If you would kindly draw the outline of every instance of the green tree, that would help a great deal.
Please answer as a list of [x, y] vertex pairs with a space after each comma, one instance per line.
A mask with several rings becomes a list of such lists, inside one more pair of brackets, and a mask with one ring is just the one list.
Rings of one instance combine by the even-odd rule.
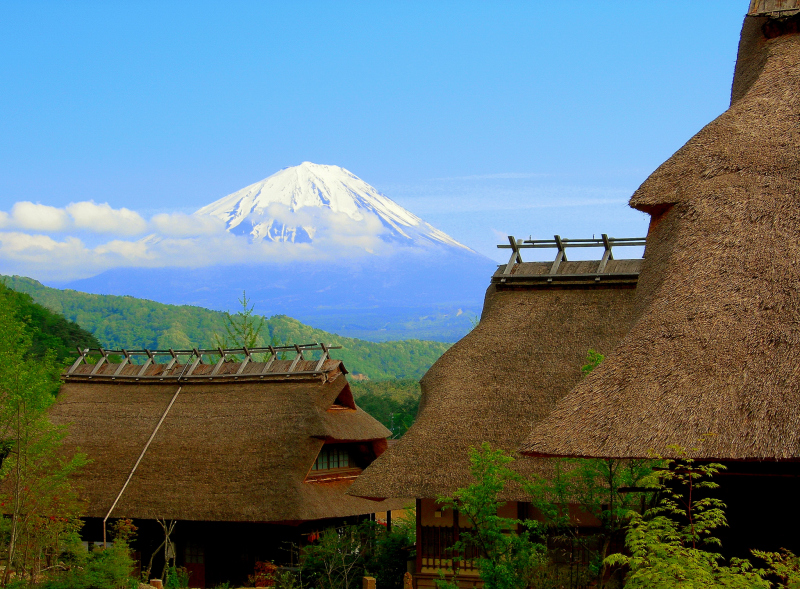
[[719, 486], [711, 479], [725, 466], [717, 463], [699, 463], [690, 458], [685, 449], [670, 446], [677, 458], [666, 460], [666, 469], [661, 472], [662, 480], [658, 485], [660, 500], [657, 505], [643, 514], [630, 512], [625, 544], [630, 554], [612, 554], [606, 560], [609, 565], [618, 565], [626, 568], [625, 589], [666, 589], [670, 588], [693, 589], [734, 588], [748, 589], [767, 588], [772, 586], [764, 577], [768, 571], [754, 569], [749, 560], [734, 558], [726, 564], [722, 556], [712, 550], [721, 544], [714, 531], [727, 525], [724, 503], [709, 493]]
[[401, 589], [410, 547], [414, 542], [413, 525], [398, 522], [391, 531], [376, 522], [364, 521], [357, 525], [326, 529], [315, 542], [303, 548], [301, 555], [301, 575], [304, 586], [311, 586], [320, 589], [351, 589], [360, 586], [362, 577], [370, 575], [375, 577], [377, 586], [386, 589]]
[[[627, 526], [631, 511], [642, 510], [656, 490], [647, 491], [654, 485], [652, 469], [660, 464], [658, 460], [568, 459], [551, 459], [552, 474], [535, 482], [529, 482], [526, 488], [551, 529], [550, 533], [559, 534], [570, 538], [573, 543], [580, 545], [590, 554], [590, 575], [598, 580], [598, 588], [606, 586], [607, 582], [614, 583], [606, 574], [609, 566], [605, 561], [612, 542]], [[570, 504], [581, 508], [578, 518], [598, 520], [600, 525], [596, 532], [591, 534], [579, 533], [569, 511]]]
[[35, 578], [45, 560], [57, 554], [61, 539], [74, 532], [80, 506], [69, 480], [69, 475], [85, 463], [85, 456], [64, 457], [58, 450], [66, 431], [49, 423], [46, 411], [54, 400], [58, 381], [54, 355], [50, 352], [40, 359], [30, 354], [32, 340], [31, 329], [16, 317], [13, 302], [6, 293], [0, 293], [0, 437], [5, 455], [0, 468], [2, 487], [0, 494], [0, 511], [4, 516], [6, 565], [1, 584], [8, 585], [13, 571], [19, 577]]
[[134, 537], [136, 529], [131, 520], [123, 519], [116, 521], [112, 527], [113, 543], [107, 548], [96, 547], [91, 553], [86, 551], [76, 535], [62, 566], [51, 572], [48, 578], [41, 583], [41, 589], [118, 589], [139, 587], [138, 581], [132, 578], [134, 562], [131, 556], [130, 544]]
[[254, 306], [247, 297], [244, 290], [241, 299], [237, 299], [241, 306], [240, 310], [233, 314], [228, 311], [224, 312], [224, 334], [214, 334], [215, 346], [225, 349], [246, 347], [251, 348], [258, 347], [262, 342], [262, 332], [266, 324], [262, 316], [253, 315]]
[[[456, 510], [469, 521], [471, 528], [464, 530], [461, 535], [462, 539], [455, 543], [453, 550], [453, 561], [458, 562], [466, 550], [471, 547], [477, 550], [476, 562], [486, 589], [517, 589], [529, 586], [546, 561], [546, 547], [543, 541], [543, 529], [537, 521], [506, 518], [498, 515], [498, 510], [504, 503], [500, 498], [509, 482], [525, 486], [526, 481], [508, 465], [515, 460], [499, 449], [493, 449], [487, 442], [480, 447], [470, 449], [470, 471], [476, 482], [464, 488], [459, 489], [450, 497], [440, 497], [436, 500], [441, 505]], [[442, 578], [437, 583], [441, 589], [450, 589], [458, 586], [456, 581], [446, 581]]]

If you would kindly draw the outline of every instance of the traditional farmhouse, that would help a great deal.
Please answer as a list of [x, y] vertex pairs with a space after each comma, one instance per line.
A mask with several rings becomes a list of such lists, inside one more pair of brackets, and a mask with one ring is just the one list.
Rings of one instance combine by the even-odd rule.
[[146, 570], [151, 555], [156, 551], [154, 573], [160, 573], [165, 557], [156, 549], [166, 536], [156, 520], [177, 520], [168, 549], [191, 571], [190, 586], [211, 586], [226, 581], [244, 584], [256, 561], [291, 562], [291, 546], [301, 544], [318, 531], [333, 524], [361, 519], [377, 511], [401, 507], [401, 501], [383, 505], [344, 494], [352, 482], [386, 447], [389, 431], [355, 404], [342, 362], [330, 358], [324, 344], [251, 350], [141, 351], [144, 363], [133, 363], [138, 354], [126, 351], [117, 352], [120, 362], [112, 363], [113, 353], [102, 349], [97, 364], [84, 364], [88, 349], [63, 376], [63, 385], [52, 413], [53, 422], [70, 425], [65, 447], [86, 453], [92, 462], [79, 473], [77, 481], [87, 505], [86, 541], [103, 542], [106, 519], [132, 518], [141, 530], [136, 547]]
[[[631, 198], [630, 205], [651, 215], [644, 262], [635, 296], [639, 319], [611, 356], [557, 405], [545, 419], [534, 424], [522, 451], [533, 456], [646, 457], [650, 451], [667, 452], [671, 443], [691, 450], [695, 458], [727, 462], [729, 472], [720, 478], [722, 498], [728, 503], [731, 536], [722, 540], [728, 552], [746, 554], [749, 548], [800, 550], [794, 525], [799, 514], [796, 500], [800, 488], [800, 264], [800, 1], [754, 1], [743, 25], [729, 109], [704, 128], [653, 173]], [[756, 510], [751, 498], [760, 497]]]
[[[569, 241], [556, 236], [555, 240], [510, 240], [511, 260], [493, 275], [486, 296], [480, 323], [434, 364], [421, 381], [422, 397], [417, 420], [399, 442], [377, 460], [356, 480], [349, 493], [370, 498], [415, 497], [417, 504], [417, 538], [416, 587], [433, 587], [439, 570], [450, 568], [451, 547], [467, 523], [460, 514], [439, 508], [435, 500], [473, 482], [469, 473], [468, 449], [485, 441], [511, 452], [519, 446], [531, 426], [547, 416], [557, 401], [582, 379], [581, 368], [590, 349], [607, 354], [618, 344], [635, 319], [634, 298], [641, 260], [613, 259], [623, 245], [643, 245], [643, 240], [586, 239]], [[567, 252], [571, 247], [604, 247], [602, 261], [568, 261]], [[529, 514], [525, 495], [509, 496], [501, 515], [526, 518]], [[555, 262], [522, 262], [522, 255], [531, 248], [556, 248]], [[478, 575], [468, 560], [460, 565], [463, 587], [473, 587]], [[545, 461], [521, 460], [515, 464], [525, 473], [546, 467]]]

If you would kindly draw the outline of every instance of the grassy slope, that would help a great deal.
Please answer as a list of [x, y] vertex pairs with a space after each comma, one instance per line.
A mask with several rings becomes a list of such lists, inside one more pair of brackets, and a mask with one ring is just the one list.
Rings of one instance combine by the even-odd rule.
[[[215, 334], [224, 334], [224, 313], [191, 306], [174, 306], [126, 296], [96, 295], [47, 287], [32, 279], [16, 276], [0, 277], [11, 289], [30, 294], [35, 301], [75, 322], [93, 334], [105, 348], [152, 349], [212, 347]], [[275, 316], [265, 321], [270, 334], [285, 343], [303, 343], [322, 342], [344, 347], [332, 353], [333, 357], [342, 359], [349, 371], [366, 375], [371, 379], [420, 378], [430, 366], [451, 344], [414, 340], [377, 343], [351, 338], [342, 337], [307, 326], [287, 316]]]

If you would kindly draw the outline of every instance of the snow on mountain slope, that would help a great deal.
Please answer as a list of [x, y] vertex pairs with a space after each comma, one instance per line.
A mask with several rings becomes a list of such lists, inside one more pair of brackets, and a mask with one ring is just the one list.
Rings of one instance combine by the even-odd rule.
[[373, 187], [347, 170], [338, 166], [305, 162], [297, 166], [286, 168], [261, 181], [246, 187], [198, 210], [194, 215], [210, 215], [221, 219], [231, 233], [250, 236], [254, 241], [269, 240], [279, 242], [313, 242], [316, 234], [325, 221], [319, 214], [339, 213], [371, 232], [369, 222], [377, 218], [383, 227], [376, 227], [382, 240], [420, 245], [438, 244], [472, 251], [443, 232], [435, 228], [378, 191]]

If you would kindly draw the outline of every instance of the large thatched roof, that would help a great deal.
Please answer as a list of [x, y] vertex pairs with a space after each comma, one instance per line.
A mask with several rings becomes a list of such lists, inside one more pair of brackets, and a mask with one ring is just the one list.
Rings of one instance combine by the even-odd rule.
[[[417, 420], [401, 440], [375, 462], [357, 479], [349, 493], [367, 497], [411, 497], [434, 498], [471, 482], [468, 470], [468, 449], [484, 441], [514, 452], [532, 425], [549, 413], [556, 401], [580, 380], [589, 348], [608, 354], [631, 325], [633, 297], [640, 260], [611, 260], [602, 281], [595, 280], [599, 262], [562, 262], [557, 275], [550, 275], [551, 263], [518, 263], [508, 275], [500, 267], [487, 291], [481, 322], [434, 364], [421, 381], [422, 399]], [[516, 464], [525, 472], [539, 468], [537, 461], [523, 459]], [[546, 275], [555, 278], [551, 283], [538, 279]]]
[[637, 296], [642, 315], [613, 356], [570, 393], [543, 422], [537, 424], [522, 451], [536, 455], [641, 457], [674, 443], [691, 449], [704, 434], [715, 434], [701, 445], [695, 455], [720, 459], [800, 459], [800, 182], [800, 42], [796, 17], [781, 20], [749, 16], [744, 21], [730, 108], [696, 135], [657, 170], [633, 195], [630, 205], [653, 215]]
[[54, 422], [70, 426], [65, 449], [84, 451], [92, 461], [77, 477], [91, 517], [105, 517], [146, 443], [179, 386], [183, 387], [111, 517], [155, 518], [160, 517], [188, 520], [238, 521], [295, 521], [347, 516], [375, 512], [375, 502], [344, 495], [353, 478], [310, 482], [306, 478], [324, 442], [355, 441], [358, 455], [365, 465], [384, 449], [389, 431], [353, 403], [342, 362], [328, 359], [323, 362], [301, 360], [289, 372], [290, 360], [275, 360], [265, 373], [265, 362], [249, 362], [240, 373], [241, 362], [225, 362], [212, 378], [213, 365], [198, 365], [193, 372], [196, 380], [176, 380], [187, 364], [178, 364], [166, 372], [164, 364], [150, 365], [143, 374], [153, 377], [136, 379], [143, 366], [106, 363], [94, 372], [94, 365], [78, 365], [67, 378], [51, 414]]

